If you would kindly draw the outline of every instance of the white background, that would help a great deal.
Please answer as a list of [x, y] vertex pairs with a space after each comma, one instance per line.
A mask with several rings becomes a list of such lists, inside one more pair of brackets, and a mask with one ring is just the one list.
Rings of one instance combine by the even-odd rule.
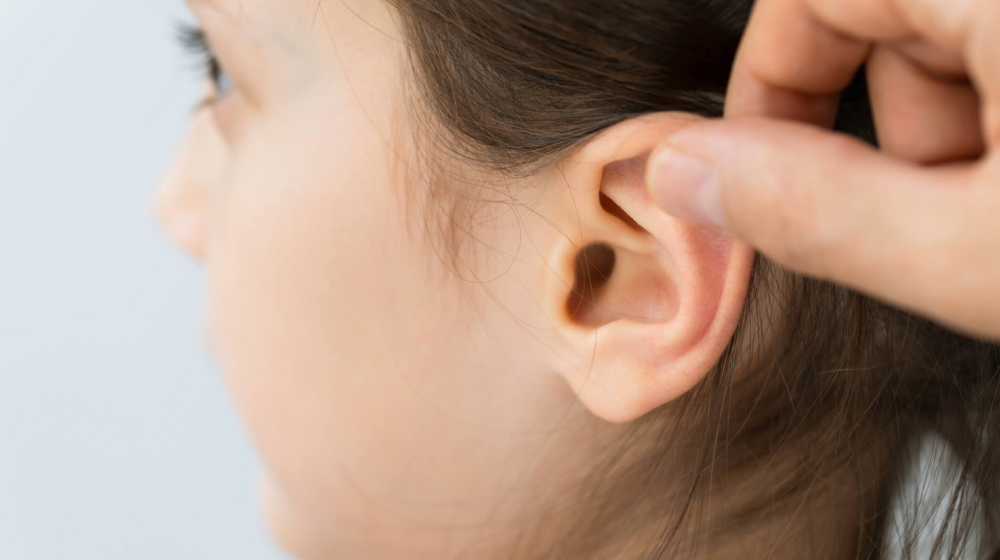
[[201, 269], [169, 243], [155, 223], [150, 205], [157, 178], [167, 168], [199, 89], [193, 60], [176, 45], [174, 22], [191, 19], [180, 0], [0, 0], [0, 560], [276, 560], [282, 557], [259, 521], [254, 490], [257, 460], [202, 343], [200, 328], [204, 300]]

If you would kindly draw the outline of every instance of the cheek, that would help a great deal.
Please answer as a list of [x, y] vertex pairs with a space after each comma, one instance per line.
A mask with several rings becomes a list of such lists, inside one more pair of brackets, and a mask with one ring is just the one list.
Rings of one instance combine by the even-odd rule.
[[[250, 429], [271, 467], [285, 471], [283, 479], [316, 483], [317, 471], [328, 477], [345, 458], [343, 451], [360, 445], [380, 427], [375, 421], [397, 407], [391, 381], [397, 366], [381, 350], [396, 336], [411, 329], [407, 301], [414, 301], [413, 283], [393, 283], [386, 279], [416, 276], [405, 258], [394, 258], [387, 249], [400, 246], [401, 232], [392, 230], [392, 205], [384, 178], [363, 173], [348, 162], [363, 162], [367, 153], [342, 153], [334, 160], [310, 152], [300, 141], [298, 154], [285, 156], [273, 146], [244, 152], [227, 203], [212, 232], [208, 272], [211, 329], [218, 359]], [[311, 168], [306, 162], [325, 162]], [[395, 316], [382, 310], [395, 309]]]
[[[276, 488], [271, 525], [298, 544], [311, 538], [362, 558], [371, 547], [407, 546], [431, 550], [444, 533], [426, 531], [428, 524], [452, 525], [455, 519], [486, 519], [496, 515], [496, 504], [520, 481], [520, 467], [509, 465], [525, 455], [534, 437], [540, 446], [549, 441], [545, 427], [561, 421], [575, 397], [557, 376], [547, 374], [525, 344], [536, 340], [510, 300], [496, 306], [493, 295], [510, 291], [530, 303], [517, 276], [505, 275], [511, 285], [469, 304], [470, 285], [455, 282], [416, 216], [391, 175], [394, 154], [361, 110], [344, 110], [318, 118], [326, 107], [352, 107], [325, 99], [302, 104], [278, 121], [263, 123], [240, 146], [223, 202], [215, 211], [211, 225], [206, 265], [210, 305], [207, 328], [215, 357]], [[521, 237], [512, 233], [508, 239], [489, 239], [490, 245], [512, 250]]]
[[[297, 517], [329, 537], [350, 538], [384, 522], [385, 507], [378, 504], [378, 495], [420, 503], [457, 499], [471, 470], [462, 464], [449, 417], [428, 406], [425, 393], [414, 388], [432, 386], [453, 390], [449, 380], [459, 373], [468, 324], [441, 274], [442, 268], [423, 238], [404, 229], [403, 206], [386, 171], [388, 157], [379, 138], [367, 138], [361, 125], [345, 144], [282, 129], [259, 134], [274, 143], [247, 148], [241, 155], [225, 205], [212, 226], [207, 272], [210, 303], [209, 323], [215, 356], [251, 435], [282, 494], [285, 510], [297, 510]], [[441, 469], [441, 457], [447, 457], [448, 467]]]

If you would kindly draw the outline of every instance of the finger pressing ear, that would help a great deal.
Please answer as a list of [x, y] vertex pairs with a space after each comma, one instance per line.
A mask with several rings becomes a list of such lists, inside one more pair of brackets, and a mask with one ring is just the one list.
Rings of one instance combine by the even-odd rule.
[[[756, 247], [777, 262], [808, 275], [841, 283], [902, 307], [930, 315], [972, 334], [997, 336], [992, 326], [997, 312], [978, 295], [995, 292], [994, 278], [1000, 277], [1000, 260], [987, 257], [1000, 251], [1000, 227], [996, 219], [1000, 198], [990, 179], [1000, 167], [1000, 159], [991, 155], [976, 163], [926, 168], [891, 158], [850, 137], [799, 124], [756, 119], [705, 122], [683, 130], [672, 137], [651, 156], [649, 184], [664, 209], [695, 222], [715, 222], [716, 226]], [[682, 175], [690, 177], [687, 167], [703, 166], [702, 180], [688, 184], [672, 171], [677, 160], [682, 161]], [[699, 214], [698, 201], [715, 201], [715, 208]]]

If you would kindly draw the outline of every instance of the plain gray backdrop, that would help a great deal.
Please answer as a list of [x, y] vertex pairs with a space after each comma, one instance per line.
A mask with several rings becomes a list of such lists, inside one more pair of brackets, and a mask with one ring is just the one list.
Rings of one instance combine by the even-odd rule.
[[191, 19], [181, 0], [0, 0], [0, 449], [0, 560], [276, 560], [282, 557], [259, 521], [254, 487], [258, 462], [200, 338], [204, 299], [201, 268], [170, 244], [154, 222], [151, 203], [158, 176], [168, 167], [200, 88], [194, 61], [176, 44], [174, 22]]

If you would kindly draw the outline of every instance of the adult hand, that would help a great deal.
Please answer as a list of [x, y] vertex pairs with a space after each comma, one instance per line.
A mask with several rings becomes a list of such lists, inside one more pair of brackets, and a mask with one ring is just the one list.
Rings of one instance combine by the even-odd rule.
[[[847, 285], [889, 302], [929, 316], [952, 327], [985, 338], [1000, 339], [1000, 34], [1000, 2], [993, 0], [758, 0], [736, 59], [726, 103], [726, 119], [695, 124], [667, 139], [650, 157], [647, 180], [653, 196], [667, 212], [687, 220], [710, 225], [752, 245], [776, 261], [801, 272]], [[847, 136], [830, 132], [841, 92], [865, 62], [881, 152]]]

